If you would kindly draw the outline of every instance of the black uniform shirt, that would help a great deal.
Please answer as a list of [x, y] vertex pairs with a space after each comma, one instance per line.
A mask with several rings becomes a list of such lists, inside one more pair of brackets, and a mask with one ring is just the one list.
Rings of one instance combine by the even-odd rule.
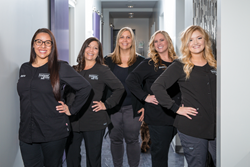
[[127, 86], [125, 82], [128, 75], [128, 67], [121, 67], [117, 65], [115, 65], [113, 72], [116, 77], [120, 80], [123, 85], [125, 89], [124, 95], [122, 95], [126, 97], [123, 99], [122, 100], [122, 106], [123, 106], [131, 105], [132, 104], [131, 97], [131, 93]]
[[[138, 112], [142, 107], [143, 109], [143, 105], [142, 101], [138, 100], [133, 94], [131, 94], [131, 98], [134, 116], [135, 117], [137, 117], [141, 115], [141, 112], [139, 115]], [[128, 67], [128, 74], [132, 72], [141, 62], [141, 61], [145, 59], [145, 58], [137, 54], [135, 63]], [[105, 59], [105, 64], [108, 65], [112, 72], [113, 72], [115, 67], [117, 64], [113, 62], [111, 57], [109, 56], [107, 56], [103, 59]], [[121, 100], [119, 104], [115, 107], [110, 110], [108, 110], [109, 114], [113, 114], [120, 110], [120, 108], [121, 108], [124, 96], [126, 96], [125, 92], [124, 95]], [[111, 91], [108, 89], [106, 89], [105, 97], [109, 97], [111, 95]]]
[[[111, 71], [107, 66], [96, 63], [93, 67], [87, 70], [83, 70], [79, 73], [92, 85], [93, 91], [89, 97], [88, 101], [85, 104], [77, 115], [70, 118], [72, 125], [73, 131], [89, 131], [100, 130], [106, 128], [110, 122], [110, 120], [107, 111], [103, 111], [103, 110], [96, 112], [94, 112], [92, 107], [93, 103], [93, 101], [100, 101], [102, 98], [105, 87], [106, 86], [108, 86], [112, 91], [112, 95], [104, 101], [104, 103], [107, 109], [113, 108], [114, 106], [118, 104], [121, 98], [124, 91], [124, 88], [122, 84], [119, 80]], [[67, 103], [71, 103], [74, 99], [74, 94], [72, 97], [72, 93], [70, 93], [67, 99]]]
[[180, 88], [182, 96], [182, 103], [186, 107], [192, 107], [197, 109], [198, 113], [196, 116], [190, 116], [193, 118], [189, 120], [186, 116], [177, 115], [174, 124], [180, 132], [195, 137], [207, 139], [214, 139], [216, 134], [216, 70], [207, 63], [207, 64], [201, 67], [199, 66], [194, 66], [190, 74], [190, 78], [186, 80], [186, 75], [183, 70], [183, 64], [179, 61], [174, 61], [162, 74], [155, 82], [151, 88], [160, 104], [164, 107], [167, 107], [175, 112], [180, 108], [169, 96], [164, 90], [168, 88], [174, 83], [178, 81]]
[[[48, 63], [40, 67], [34, 67], [29, 63], [25, 63], [20, 67], [19, 78], [17, 85], [17, 88], [20, 99], [20, 109], [21, 113], [20, 120], [19, 139], [24, 142], [28, 143], [37, 142], [46, 142], [61, 139], [68, 136], [69, 132], [69, 120], [67, 115], [56, 110], [56, 106], [61, 105], [55, 98], [53, 92], [50, 79], [50, 74], [48, 71]], [[60, 86], [61, 90], [66, 83], [76, 90], [76, 99], [73, 104], [69, 106], [69, 110], [71, 114], [75, 114], [79, 111], [82, 106], [86, 101], [89, 95], [91, 88], [90, 84], [80, 75], [71, 67], [65, 62], [60, 61], [60, 71], [59, 69]]]
[[[149, 62], [150, 58], [144, 60], [131, 72], [126, 81], [127, 84], [131, 92], [138, 98], [143, 101], [145, 100], [148, 95], [148, 94], [153, 95], [153, 93], [150, 88], [154, 82], [159, 76], [171, 63], [169, 62], [162, 61], [163, 66], [159, 66], [157, 70], [155, 70], [154, 64], [153, 60]], [[169, 125], [173, 125], [173, 122], [176, 114], [174, 113], [170, 110], [159, 105], [157, 105], [150, 103], [146, 103], [145, 101], [145, 106], [144, 121], [149, 125], [162, 125], [160, 126]], [[177, 83], [175, 83], [172, 87], [167, 90], [171, 97], [175, 99], [177, 103], [180, 102], [180, 92], [179, 87]], [[140, 87], [144, 82], [144, 88]]]

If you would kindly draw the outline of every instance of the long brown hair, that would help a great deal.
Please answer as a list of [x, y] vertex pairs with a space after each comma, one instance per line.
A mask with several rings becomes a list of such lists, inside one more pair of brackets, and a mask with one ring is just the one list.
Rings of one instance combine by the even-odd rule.
[[191, 60], [192, 55], [188, 47], [189, 42], [192, 34], [193, 34], [194, 31], [198, 30], [202, 35], [204, 39], [205, 43], [205, 47], [203, 52], [203, 56], [206, 61], [207, 59], [208, 64], [212, 67], [217, 68], [217, 63], [215, 59], [212, 51], [211, 42], [208, 34], [202, 27], [194, 25], [193, 25], [189, 27], [184, 31], [182, 32], [181, 37], [181, 46], [180, 50], [182, 54], [182, 55], [180, 58], [181, 61], [184, 65], [183, 69], [186, 75], [186, 79], [190, 78], [190, 74], [194, 66], [194, 65]]
[[86, 39], [82, 46], [82, 47], [78, 55], [77, 60], [78, 64], [72, 67], [78, 72], [79, 72], [83, 70], [84, 70], [86, 64], [84, 55], [85, 55], [85, 50], [91, 42], [96, 41], [98, 44], [98, 56], [96, 58], [96, 63], [103, 64], [104, 64], [103, 51], [101, 42], [96, 38], [95, 37], [91, 37], [87, 39]]
[[155, 71], [157, 71], [158, 67], [163, 65], [162, 62], [162, 61], [159, 55], [154, 46], [154, 40], [156, 35], [160, 33], [164, 36], [167, 42], [168, 48], [168, 55], [169, 57], [172, 61], [178, 58], [178, 57], [175, 52], [174, 49], [174, 47], [171, 39], [168, 33], [165, 31], [157, 30], [159, 31], [157, 31], [152, 35], [150, 40], [149, 43], [148, 57], [150, 57], [151, 58], [149, 62], [149, 64], [151, 60], [152, 61], [154, 62], [154, 67]]
[[130, 57], [128, 62], [128, 66], [130, 66], [135, 63], [136, 59], [136, 48], [135, 39], [133, 31], [130, 27], [122, 27], [124, 28], [120, 29], [117, 35], [116, 42], [116, 46], [114, 52], [109, 55], [112, 59], [113, 62], [119, 65], [120, 64], [122, 64], [120, 52], [119, 40], [123, 32], [127, 31], [130, 32], [132, 38], [132, 42], [130, 50]]
[[52, 43], [51, 47], [51, 52], [48, 57], [48, 70], [50, 74], [50, 79], [53, 91], [54, 96], [57, 101], [58, 101], [61, 99], [60, 92], [60, 87], [59, 72], [58, 55], [57, 49], [56, 42], [55, 38], [53, 34], [49, 29], [45, 28], [40, 28], [42, 29], [38, 29], [33, 36], [32, 41], [31, 39], [31, 44], [30, 61], [28, 61], [32, 64], [35, 60], [36, 58], [36, 54], [34, 48], [33, 48], [36, 36], [40, 33], [46, 33], [50, 36]]

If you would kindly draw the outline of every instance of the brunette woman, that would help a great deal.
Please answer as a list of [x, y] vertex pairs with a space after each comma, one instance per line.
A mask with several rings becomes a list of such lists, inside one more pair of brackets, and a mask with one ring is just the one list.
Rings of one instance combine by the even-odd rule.
[[[207, 150], [210, 152], [215, 165], [216, 163], [216, 139], [215, 141], [216, 133], [216, 61], [212, 53], [211, 44], [207, 32], [202, 28], [198, 26], [190, 26], [182, 33], [181, 40], [182, 44], [181, 49], [182, 56], [170, 66], [163, 73], [155, 82], [151, 88], [157, 99], [162, 106], [170, 109], [177, 114], [174, 124], [178, 131], [184, 151], [184, 154], [187, 160], [189, 166], [193, 167], [195, 166], [204, 167], [206, 163]], [[169, 93], [165, 91], [167, 89], [177, 81], [179, 83], [180, 89], [182, 95], [181, 106], [177, 104], [170, 98]]]
[[[151, 139], [151, 145], [150, 149], [152, 164], [153, 167], [168, 167], [168, 157], [169, 147], [171, 142], [173, 138], [176, 133], [176, 129], [173, 125], [175, 114], [168, 109], [164, 108], [159, 105], [157, 100], [154, 95], [150, 89], [153, 83], [161, 74], [172, 62], [174, 60], [178, 58], [175, 53], [172, 41], [167, 32], [159, 30], [153, 34], [150, 40], [149, 44], [148, 59], [146, 59], [131, 72], [126, 81], [127, 86], [128, 86], [130, 91], [139, 99], [145, 101], [145, 109], [144, 120], [148, 126]], [[178, 84], [176, 82], [172, 87], [167, 90], [171, 97], [178, 101], [179, 101], [180, 97], [180, 93]], [[140, 88], [143, 83], [145, 83], [144, 88]]]
[[[58, 56], [55, 38], [50, 30], [43, 28], [36, 31], [31, 41], [31, 46], [30, 61], [21, 65], [17, 87], [18, 93], [20, 97], [20, 104], [21, 116], [19, 133], [20, 147], [21, 153], [25, 167], [44, 166], [52, 166], [57, 167], [61, 166], [63, 153], [66, 141], [69, 134], [69, 121], [68, 116], [77, 113], [88, 98], [91, 88], [90, 84], [71, 67], [66, 62], [58, 61]], [[65, 84], [70, 85], [75, 91], [77, 96], [74, 103], [70, 106], [65, 105], [62, 98], [62, 89]]]
[[127, 87], [125, 81], [130, 72], [141, 62], [144, 58], [136, 54], [136, 49], [134, 35], [132, 29], [128, 27], [123, 27], [118, 33], [116, 41], [116, 46], [114, 52], [105, 58], [105, 62], [125, 87], [126, 91], [123, 95], [122, 99], [118, 106], [108, 111], [111, 115], [111, 120], [113, 127], [110, 132], [111, 146], [111, 150], [114, 166], [115, 167], [121, 167], [123, 163], [124, 148], [123, 139], [125, 139], [126, 145], [126, 149], [128, 160], [128, 164], [132, 167], [136, 167], [139, 165], [140, 155], [139, 132], [144, 113], [143, 104], [133, 95], [131, 93]]
[[[84, 139], [86, 151], [86, 167], [101, 167], [101, 152], [103, 137], [104, 136], [106, 127], [109, 125], [110, 121], [108, 114], [106, 110], [112, 108], [117, 105], [121, 98], [124, 91], [124, 88], [122, 84], [104, 63], [102, 48], [100, 41], [96, 38], [90, 36], [83, 44], [77, 59], [78, 65], [73, 66], [75, 70], [87, 80], [91, 85], [93, 90], [90, 95], [88, 100], [81, 110], [77, 115], [70, 118], [72, 124], [73, 134], [68, 140], [67, 153], [67, 166], [70, 167], [77, 166], [81, 166], [81, 160], [80, 149], [83, 138]], [[101, 100], [106, 85], [112, 90], [112, 95], [104, 101]], [[67, 99], [67, 104], [71, 104], [74, 100], [71, 92]]]

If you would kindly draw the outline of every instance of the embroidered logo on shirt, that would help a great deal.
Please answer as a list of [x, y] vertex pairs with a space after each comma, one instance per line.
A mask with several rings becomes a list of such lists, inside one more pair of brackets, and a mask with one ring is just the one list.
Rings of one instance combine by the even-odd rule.
[[19, 77], [23, 78], [21, 77], [26, 77], [26, 75], [22, 75]]
[[98, 75], [94, 74], [89, 74], [89, 78], [92, 80], [98, 80]]
[[216, 69], [212, 69], [211, 72], [213, 74], [217, 75], [217, 70]]
[[38, 76], [41, 80], [45, 80], [45, 79], [49, 80], [50, 78], [50, 74], [46, 73], [39, 73], [39, 76]]
[[159, 70], [160, 69], [166, 68], [166, 66], [159, 66]]

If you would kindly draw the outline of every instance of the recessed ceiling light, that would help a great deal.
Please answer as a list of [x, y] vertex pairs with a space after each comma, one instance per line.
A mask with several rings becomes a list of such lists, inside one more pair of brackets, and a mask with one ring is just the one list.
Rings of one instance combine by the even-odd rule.
[[133, 14], [135, 13], [127, 13], [129, 14], [129, 18], [133, 18]]
[[129, 5], [128, 8], [133, 8], [133, 6], [131, 5]]

